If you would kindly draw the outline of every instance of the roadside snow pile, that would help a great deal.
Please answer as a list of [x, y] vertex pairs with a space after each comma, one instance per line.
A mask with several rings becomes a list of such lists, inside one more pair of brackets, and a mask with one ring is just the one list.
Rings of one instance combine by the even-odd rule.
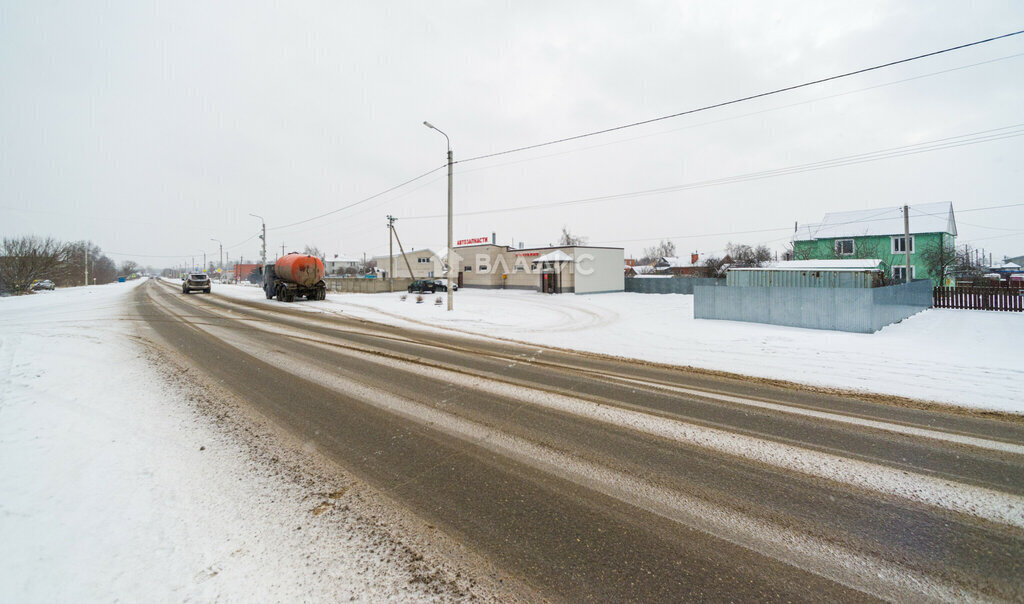
[[[399, 294], [329, 294], [326, 302], [297, 302], [293, 306], [316, 312], [339, 312], [384, 323], [471, 333], [663, 363], [689, 366], [823, 386], [902, 396], [976, 408], [1024, 413], [1024, 366], [1020, 361], [1020, 343], [1024, 336], [1024, 313], [930, 309], [874, 334], [858, 334], [727, 321], [693, 320], [692, 295], [622, 293], [551, 296], [528, 291], [463, 289], [455, 293], [455, 311], [447, 312], [444, 305], [416, 304], [412, 295], [403, 303]], [[214, 293], [263, 301], [262, 290], [221, 285]]]
[[299, 473], [284, 459], [266, 463], [253, 453], [253, 445], [221, 414], [215, 423], [199, 409], [201, 395], [184, 389], [185, 378], [168, 380], [145, 359], [152, 353], [132, 340], [134, 322], [125, 320], [126, 303], [140, 281], [0, 299], [0, 520], [0, 600], [12, 602], [91, 601], [343, 601], [393, 601], [458, 600], [468, 593], [389, 533], [377, 507], [341, 479]]

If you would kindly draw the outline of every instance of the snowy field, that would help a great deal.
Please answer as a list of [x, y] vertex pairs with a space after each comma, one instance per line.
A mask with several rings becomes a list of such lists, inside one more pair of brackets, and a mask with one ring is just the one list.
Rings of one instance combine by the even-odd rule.
[[[416, 304], [414, 294], [402, 302], [400, 294], [329, 294], [326, 302], [297, 301], [292, 305], [312, 311], [337, 312], [386, 323], [486, 335], [551, 346], [858, 391], [894, 395], [975, 408], [1024, 413], [1024, 365], [1020, 349], [1024, 340], [1024, 313], [931, 309], [869, 335], [738, 322], [693, 319], [692, 295], [623, 293], [551, 296], [528, 291], [464, 289], [455, 293], [455, 311], [434, 304], [437, 295], [424, 294], [424, 303]], [[214, 285], [216, 293], [229, 296], [266, 301], [261, 289], [254, 286]]]
[[344, 477], [311, 475], [302, 467], [306, 454], [291, 460], [277, 450], [271, 463], [253, 451], [252, 435], [224, 418], [232, 412], [218, 407], [216, 423], [197, 407], [197, 393], [181, 387], [182, 378], [167, 379], [147, 358], [147, 349], [134, 341], [135, 322], [125, 319], [126, 301], [138, 282], [68, 289], [0, 300], [0, 602], [132, 601], [137, 602], [224, 601], [440, 601], [465, 599], [468, 594], [450, 572], [415, 550], [415, 527], [396, 539], [381, 519], [395, 520]]

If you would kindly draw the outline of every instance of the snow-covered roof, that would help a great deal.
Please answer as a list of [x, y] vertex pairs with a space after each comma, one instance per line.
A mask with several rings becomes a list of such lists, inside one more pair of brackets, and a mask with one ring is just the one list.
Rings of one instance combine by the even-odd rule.
[[670, 268], [686, 268], [698, 266], [705, 260], [705, 254], [699, 254], [696, 263], [691, 262], [692, 256], [680, 257], [663, 257], [659, 259], [658, 264], [665, 263]]
[[825, 260], [803, 260], [770, 262], [761, 267], [730, 268], [733, 271], [793, 270], [801, 270], [851, 271], [878, 270], [882, 261], [879, 259], [829, 259]]
[[674, 278], [673, 275], [658, 274], [654, 274], [638, 273], [632, 278], [655, 279], [669, 279]]
[[355, 258], [347, 256], [343, 254], [325, 254], [324, 260], [328, 262], [361, 262], [361, 258]]
[[[422, 248], [420, 249], [406, 251], [406, 255], [418, 254], [420, 258], [424, 252], [427, 252], [429, 256], [433, 257], [437, 256], [430, 248]], [[379, 256], [375, 256], [371, 259], [378, 262], [382, 260], [387, 260], [391, 257], [387, 255], [383, 255]], [[396, 251], [393, 256], [400, 261], [402, 257], [402, 252]]]
[[[902, 206], [865, 210], [826, 213], [822, 222], [802, 225], [793, 236], [795, 240], [810, 240], [834, 238], [885, 235], [898, 235], [904, 233], [904, 224]], [[911, 234], [930, 233], [947, 233], [955, 236], [957, 233], [953, 209], [951, 201], [909, 205], [909, 228]]]
[[989, 268], [993, 270], [1017, 270], [1021, 268], [1021, 265], [1013, 262], [1006, 262], [999, 265], [990, 266]]
[[573, 258], [561, 250], [554, 250], [554, 251], [539, 257], [533, 260], [533, 263], [546, 262], [572, 262]]

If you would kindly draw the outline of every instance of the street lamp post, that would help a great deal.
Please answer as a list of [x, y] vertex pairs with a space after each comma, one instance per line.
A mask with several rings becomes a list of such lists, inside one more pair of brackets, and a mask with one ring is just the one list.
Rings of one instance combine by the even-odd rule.
[[447, 250], [447, 311], [453, 311], [453, 289], [452, 274], [454, 269], [453, 260], [454, 254], [453, 245], [453, 153], [448, 135], [425, 120], [423, 123], [426, 127], [436, 130], [445, 136], [447, 144], [448, 191]]
[[266, 264], [266, 233], [265, 222], [263, 217], [250, 213], [249, 215], [257, 218], [261, 220], [262, 230], [260, 237], [262, 241], [261, 254], [261, 266], [260, 270], [263, 271]]
[[223, 273], [223, 246], [221, 241], [213, 238], [209, 240], [219, 243], [219, 262], [218, 267]]

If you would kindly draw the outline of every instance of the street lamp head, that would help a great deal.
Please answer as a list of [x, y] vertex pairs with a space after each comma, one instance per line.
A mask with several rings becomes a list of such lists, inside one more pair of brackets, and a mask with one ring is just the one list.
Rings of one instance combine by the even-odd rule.
[[427, 121], [424, 121], [423, 123], [426, 127], [437, 130], [436, 129], [436, 127], [431, 124]]

